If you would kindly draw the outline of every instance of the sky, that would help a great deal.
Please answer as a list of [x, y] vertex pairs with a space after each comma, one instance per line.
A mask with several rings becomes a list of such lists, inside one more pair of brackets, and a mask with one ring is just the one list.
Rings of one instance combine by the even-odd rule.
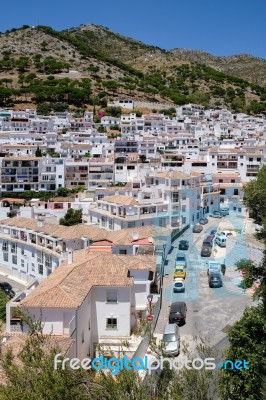
[[47, 25], [56, 30], [60, 30], [78, 26], [82, 24], [92, 24], [101, 25], [109, 28], [113, 31], [138, 40], [150, 45], [158, 46], [167, 50], [175, 48], [202, 50], [218, 56], [226, 56], [243, 53], [266, 59], [266, 25], [265, 21], [266, 11], [266, 0], [260, 0], [164, 0], [63, 0], [9, 0], [1, 3], [0, 28], [1, 32], [24, 25], [34, 26], [39, 25]]

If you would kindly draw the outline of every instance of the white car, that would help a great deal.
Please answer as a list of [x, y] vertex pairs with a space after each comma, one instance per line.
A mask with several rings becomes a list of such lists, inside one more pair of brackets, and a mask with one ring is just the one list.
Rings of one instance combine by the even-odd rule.
[[173, 289], [174, 293], [178, 293], [186, 291], [185, 290], [185, 284], [183, 279], [181, 278], [175, 278], [174, 281]]

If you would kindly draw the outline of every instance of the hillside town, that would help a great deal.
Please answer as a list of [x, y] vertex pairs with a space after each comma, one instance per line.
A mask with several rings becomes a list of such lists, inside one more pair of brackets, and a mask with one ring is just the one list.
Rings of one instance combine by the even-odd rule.
[[[240, 249], [227, 253], [220, 236], [228, 237], [227, 249], [240, 243], [236, 236], [253, 234], [256, 229], [243, 202], [243, 186], [255, 178], [266, 157], [266, 118], [262, 115], [235, 114], [226, 109], [209, 109], [193, 104], [176, 107], [174, 116], [153, 111], [146, 113], [135, 112], [134, 100], [122, 99], [110, 105], [123, 109], [120, 117], [100, 114], [96, 123], [93, 111], [85, 111], [83, 116], [76, 117], [69, 112], [59, 112], [49, 116], [38, 115], [35, 109], [20, 111], [0, 108], [0, 270], [3, 280], [12, 283], [11, 299], [6, 306], [6, 339], [10, 344], [17, 334], [21, 338], [28, 333], [28, 327], [17, 315], [16, 309], [26, 309], [32, 318], [43, 321], [43, 334], [51, 334], [63, 342], [68, 356], [81, 358], [98, 354], [99, 348], [108, 356], [111, 350], [116, 354], [126, 340], [128, 354], [143, 357], [148, 350], [137, 333], [142, 321], [151, 321], [152, 330], [158, 339], [162, 339], [164, 326], [168, 321], [168, 304], [181, 299], [187, 302], [187, 318], [192, 318], [192, 310], [202, 294], [212, 296], [205, 284], [208, 258], [201, 258], [201, 243], [212, 234], [210, 255], [219, 263], [232, 264], [238, 260]], [[214, 319], [207, 328], [208, 311], [203, 310], [199, 317], [204, 324], [205, 333], [214, 333], [213, 341], [223, 339], [216, 333], [240, 316], [245, 305], [249, 304], [251, 297], [248, 292], [239, 301], [227, 297], [228, 313], [222, 317], [214, 312]], [[177, 247], [183, 252], [189, 245], [191, 249], [183, 261], [187, 271], [177, 275], [177, 290], [173, 292], [173, 271]], [[234, 281], [241, 279], [229, 267], [224, 282], [224, 289], [237, 295], [243, 294]], [[80, 223], [70, 226], [63, 226], [60, 221], [70, 209], [82, 211]], [[181, 338], [191, 341], [195, 331], [191, 323], [180, 329]], [[262, 251], [256, 243], [252, 249], [254, 258], [261, 258]], [[179, 239], [186, 239], [187, 245], [182, 249]], [[212, 304], [219, 310], [219, 299]], [[188, 288], [184, 298], [184, 279]], [[178, 290], [179, 282], [183, 290]]]

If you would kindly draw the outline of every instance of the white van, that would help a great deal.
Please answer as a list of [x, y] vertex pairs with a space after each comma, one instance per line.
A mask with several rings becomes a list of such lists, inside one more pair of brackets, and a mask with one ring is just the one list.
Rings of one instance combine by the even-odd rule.
[[222, 247], [226, 247], [226, 237], [225, 235], [221, 235], [221, 236], [216, 237], [215, 241], [218, 246]]

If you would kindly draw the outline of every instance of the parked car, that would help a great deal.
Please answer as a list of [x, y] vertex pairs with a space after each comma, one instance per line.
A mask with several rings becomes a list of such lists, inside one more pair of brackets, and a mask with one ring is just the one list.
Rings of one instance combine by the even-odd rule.
[[208, 223], [209, 222], [207, 218], [203, 218], [199, 220], [199, 224], [204, 225]]
[[214, 239], [217, 232], [217, 231], [218, 230], [214, 229], [210, 231], [209, 238], [210, 236], [213, 240]]
[[177, 253], [175, 261], [176, 266], [177, 265], [182, 265], [186, 268], [187, 266], [186, 255], [183, 253]]
[[7, 294], [12, 290], [12, 286], [7, 282], [0, 282], [0, 289], [1, 289]]
[[226, 216], [229, 215], [229, 209], [227, 208], [222, 208], [221, 210], [220, 208], [220, 213], [222, 216]]
[[214, 261], [210, 261], [208, 262], [208, 266], [207, 275], [208, 275], [212, 273], [216, 273], [220, 274], [221, 270], [221, 266], [219, 262]]
[[186, 277], [186, 273], [184, 265], [176, 265], [175, 268], [173, 276], [174, 280], [176, 278], [180, 278], [185, 279]]
[[179, 324], [183, 324], [187, 321], [186, 320], [187, 307], [185, 302], [175, 302], [171, 304], [169, 316], [169, 323], [173, 323], [175, 322]]
[[184, 292], [185, 291], [185, 287], [184, 280], [181, 278], [175, 278], [174, 281], [173, 292], [176, 293]]
[[205, 243], [209, 242], [213, 244], [213, 236], [212, 235], [208, 235], [206, 238], [205, 240], [204, 238], [204, 242], [207, 242]]
[[194, 226], [193, 229], [193, 233], [200, 233], [203, 229], [202, 225], [198, 224]]
[[220, 274], [216, 272], [210, 272], [209, 275], [208, 280], [210, 289], [211, 288], [218, 287], [222, 287], [223, 285], [222, 279]]
[[188, 250], [189, 248], [189, 242], [186, 240], [181, 240], [179, 243], [179, 250]]
[[201, 252], [201, 257], [210, 257], [212, 253], [212, 248], [208, 246], [204, 247], [203, 245]]
[[179, 354], [180, 350], [180, 338], [179, 329], [176, 323], [173, 323], [165, 325], [162, 341], [164, 345], [164, 352], [168, 355], [170, 355], [175, 356]]
[[204, 239], [203, 244], [202, 246], [204, 247], [208, 247], [212, 248], [213, 246], [213, 239], [209, 239], [209, 237], [208, 237]]
[[215, 211], [213, 213], [209, 215], [209, 217], [214, 218], [222, 218], [222, 215], [219, 213], [221, 212]]
[[226, 236], [224, 235], [220, 235], [222, 236], [218, 235], [220, 236], [216, 237], [215, 242], [218, 246], [222, 247], [226, 247]]

